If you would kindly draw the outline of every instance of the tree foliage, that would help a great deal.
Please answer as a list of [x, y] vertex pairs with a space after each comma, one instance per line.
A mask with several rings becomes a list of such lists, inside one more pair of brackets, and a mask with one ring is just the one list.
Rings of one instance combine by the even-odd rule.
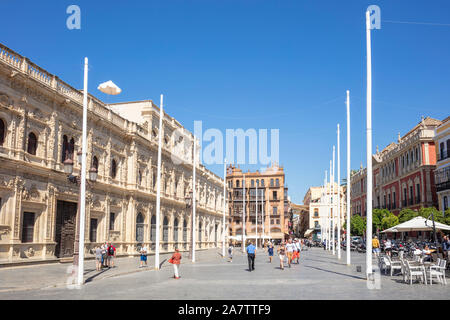
[[399, 223], [402, 223], [411, 220], [411, 219], [416, 217], [419, 215], [418, 212], [415, 211], [410, 209], [404, 209], [400, 211], [399, 216], [398, 214]]
[[361, 216], [357, 215], [353, 215], [350, 220], [350, 223], [351, 235], [362, 236], [363, 236], [366, 229], [366, 221]]
[[398, 217], [393, 214], [392, 214], [388, 216], [387, 216], [382, 219], [381, 224], [382, 230], [385, 230], [395, 226], [399, 224], [399, 220]]

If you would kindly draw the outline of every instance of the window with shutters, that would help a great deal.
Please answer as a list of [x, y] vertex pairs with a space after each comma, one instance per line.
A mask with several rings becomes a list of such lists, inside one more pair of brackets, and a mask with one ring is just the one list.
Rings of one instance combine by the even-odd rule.
[[33, 242], [34, 233], [35, 217], [35, 213], [29, 212], [24, 212], [23, 215], [22, 235], [22, 239], [21, 239], [23, 243]]

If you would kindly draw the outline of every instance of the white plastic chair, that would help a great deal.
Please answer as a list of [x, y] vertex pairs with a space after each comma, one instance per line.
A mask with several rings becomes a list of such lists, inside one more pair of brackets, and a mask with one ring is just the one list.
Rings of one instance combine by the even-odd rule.
[[446, 263], [447, 261], [442, 259], [438, 259], [438, 263], [435, 265], [431, 265], [429, 268], [430, 285], [432, 285], [432, 280], [433, 276], [436, 276], [437, 281], [446, 285], [447, 284], [445, 275]]
[[406, 261], [408, 275], [410, 282], [410, 286], [412, 283], [412, 278], [413, 276], [420, 277], [422, 282], [426, 283], [424, 284], [426, 285], [427, 284], [426, 273], [424, 267], [424, 266], [415, 265], [411, 265], [410, 262], [411, 261]]
[[402, 266], [401, 261], [396, 260], [392, 260], [391, 257], [387, 256], [388, 261], [389, 259], [390, 267], [390, 274], [392, 277], [395, 270], [400, 270], [402, 273]]

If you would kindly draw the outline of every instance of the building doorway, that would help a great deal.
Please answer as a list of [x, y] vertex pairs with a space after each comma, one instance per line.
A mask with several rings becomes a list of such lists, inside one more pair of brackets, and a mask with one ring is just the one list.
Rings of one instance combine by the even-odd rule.
[[56, 223], [56, 227], [55, 242], [56, 242], [55, 253], [56, 257], [60, 258], [67, 257], [72, 257], [74, 250], [74, 245], [76, 226], [77, 203], [62, 201], [57, 201]]

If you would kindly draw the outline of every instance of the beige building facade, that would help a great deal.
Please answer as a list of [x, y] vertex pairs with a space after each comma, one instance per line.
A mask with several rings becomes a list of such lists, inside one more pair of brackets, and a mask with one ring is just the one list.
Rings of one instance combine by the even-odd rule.
[[[79, 175], [80, 167], [76, 155], [81, 145], [82, 93], [17, 53], [0, 44], [0, 263], [59, 260], [73, 256], [79, 186], [69, 181], [62, 164], [67, 158], [74, 161], [74, 175]], [[90, 95], [88, 99], [88, 143], [87, 158], [88, 168], [95, 168], [98, 172], [97, 182], [89, 182], [86, 190], [85, 253], [87, 257], [92, 256], [91, 249], [104, 241], [112, 241], [116, 247], [118, 255], [135, 255], [140, 246], [145, 245], [154, 253], [156, 228], [156, 181], [158, 137], [163, 134], [161, 182], [161, 213], [160, 218], [161, 252], [170, 252], [176, 247], [185, 250], [190, 249], [192, 209], [187, 209], [186, 198], [192, 188], [192, 151], [193, 135], [184, 128], [173, 118], [165, 113], [163, 121], [163, 132], [159, 132], [159, 109], [151, 100], [117, 104], [110, 108], [101, 101]], [[200, 249], [215, 247], [221, 242], [224, 198], [223, 193], [223, 180], [199, 164], [196, 169], [197, 192], [196, 247]], [[131, 106], [135, 108], [128, 120], [126, 110]]]
[[[227, 176], [229, 223], [229, 237], [237, 239], [242, 236], [242, 231], [245, 225], [245, 235], [246, 239], [255, 239], [258, 231], [258, 239], [261, 239], [263, 235], [268, 238], [279, 240], [284, 240], [288, 234], [289, 226], [289, 203], [287, 193], [288, 189], [285, 185], [285, 176], [284, 169], [275, 164], [266, 169], [264, 172], [248, 172], [244, 173], [241, 169], [230, 165], [227, 169]], [[258, 189], [258, 200], [256, 196], [256, 189]], [[244, 175], [245, 177], [245, 195], [244, 192]], [[244, 213], [245, 209], [245, 224], [243, 219]], [[256, 199], [259, 203], [256, 207]], [[244, 205], [244, 196], [245, 198], [245, 208]]]
[[436, 164], [435, 177], [436, 191], [438, 199], [438, 206], [440, 211], [444, 212], [449, 209], [450, 195], [450, 117], [448, 117], [442, 121], [442, 124], [435, 129], [435, 135], [434, 139], [436, 147]]

